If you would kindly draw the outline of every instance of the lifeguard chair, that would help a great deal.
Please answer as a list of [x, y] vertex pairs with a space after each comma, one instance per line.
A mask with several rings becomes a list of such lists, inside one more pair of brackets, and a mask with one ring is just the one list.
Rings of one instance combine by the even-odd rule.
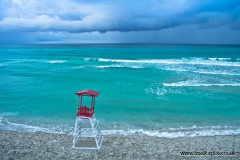
[[[100, 93], [92, 90], [81, 90], [74, 93], [78, 95], [78, 101], [76, 119], [74, 133], [73, 146], [71, 147], [78, 149], [97, 149], [99, 152], [100, 150], [103, 139], [103, 137], [99, 128], [97, 119], [95, 118], [94, 111], [95, 99], [99, 94]], [[81, 137], [90, 137], [94, 138], [96, 143], [96, 147], [78, 147], [77, 148], [76, 143]], [[83, 96], [88, 96], [92, 98], [90, 107], [84, 106], [82, 105], [83, 101]], [[90, 125], [86, 125], [86, 123], [88, 124]]]

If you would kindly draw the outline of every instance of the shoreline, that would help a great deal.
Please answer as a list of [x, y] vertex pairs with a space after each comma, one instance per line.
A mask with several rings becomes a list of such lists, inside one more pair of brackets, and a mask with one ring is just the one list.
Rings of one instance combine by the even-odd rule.
[[[1, 159], [196, 159], [235, 159], [240, 158], [240, 135], [228, 136], [185, 137], [171, 138], [155, 137], [143, 135], [138, 136], [136, 135], [127, 136], [119, 135], [108, 135], [104, 136], [104, 140], [100, 152], [93, 150], [82, 150], [72, 149], [72, 144], [73, 136], [64, 134], [53, 134], [41, 132], [24, 132], [0, 130], [0, 155]], [[197, 152], [202, 153], [206, 152], [223, 153], [229, 153], [234, 152], [236, 156], [225, 156], [209, 155], [181, 156], [181, 152]], [[82, 141], [86, 144], [90, 139]], [[95, 142], [91, 138], [90, 141]]]

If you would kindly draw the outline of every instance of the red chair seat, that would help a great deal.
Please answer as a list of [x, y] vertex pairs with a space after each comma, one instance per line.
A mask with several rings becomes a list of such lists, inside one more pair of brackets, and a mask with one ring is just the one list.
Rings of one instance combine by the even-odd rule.
[[76, 116], [91, 117], [93, 116], [93, 109], [92, 108], [88, 108], [85, 106], [80, 106], [78, 109], [78, 114], [77, 112]]

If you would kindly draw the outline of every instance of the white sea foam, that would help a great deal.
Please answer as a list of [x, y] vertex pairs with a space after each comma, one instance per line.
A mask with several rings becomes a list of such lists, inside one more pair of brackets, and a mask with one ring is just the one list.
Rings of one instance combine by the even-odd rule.
[[[102, 129], [103, 136], [104, 135], [112, 135], [116, 134], [129, 136], [127, 135], [144, 135], [160, 137], [172, 138], [181, 137], [186, 137], [205, 136], [226, 135], [240, 135], [240, 127], [238, 126], [195, 126], [190, 127], [165, 128], [164, 128], [152, 130], [138, 129], [133, 129], [129, 128], [125, 130], [126, 129], [116, 129], [106, 130]], [[23, 124], [19, 124], [10, 122], [6, 119], [0, 116], [0, 129], [5, 130], [23, 131], [32, 132], [39, 132], [37, 131], [56, 134], [62, 134], [62, 133], [66, 134], [73, 135], [73, 127], [58, 125], [60, 126], [54, 125], [46, 125], [42, 127]], [[61, 129], [64, 128], [66, 129]]]
[[47, 61], [47, 62], [52, 64], [57, 63], [65, 63], [65, 60], [49, 60], [51, 61]]
[[209, 60], [210, 60], [214, 61], [218, 59], [216, 58], [209, 58]]
[[109, 62], [126, 63], [136, 63], [153, 64], [174, 64], [178, 65], [179, 64], [196, 65], [206, 65], [223, 66], [240, 66], [240, 63], [238, 62], [220, 61], [206, 60], [202, 58], [198, 58], [184, 59], [141, 59], [137, 60], [119, 59], [106, 59], [100, 58], [97, 60], [104, 62]]
[[222, 86], [220, 87], [225, 86], [240, 86], [240, 83], [212, 83], [214, 84], [206, 83], [198, 83], [195, 81], [180, 81], [182, 82], [170, 83], [163, 83], [164, 86], [173, 87], [198, 87], [202, 86], [206, 87], [213, 86]]
[[145, 89], [145, 92], [148, 93], [146, 94], [157, 95], [157, 97], [161, 99], [166, 99], [164, 100], [169, 99], [164, 95], [171, 94], [182, 94], [180, 95], [186, 94], [186, 91], [182, 89], [178, 88], [174, 88], [174, 89], [170, 87], [166, 87], [152, 86], [152, 87]]
[[38, 126], [34, 126], [22, 124], [14, 123], [10, 122], [6, 119], [4, 117], [0, 117], [0, 129], [5, 130], [23, 131], [32, 132], [36, 132], [40, 131], [41, 132], [51, 133], [58, 134], [56, 133], [60, 133], [62, 132], [58, 132], [51, 129], [39, 127]]
[[194, 73], [207, 74], [221, 75], [231, 75], [232, 76], [236, 75], [240, 75], [240, 73], [235, 73], [220, 71], [193, 71]]
[[105, 135], [117, 134], [124, 135], [145, 135], [159, 137], [173, 138], [182, 137], [187, 137], [206, 136], [226, 135], [240, 135], [240, 127], [224, 126], [210, 126], [200, 127], [194, 126], [193, 127], [189, 127], [169, 128], [165, 128], [157, 130], [149, 130], [139, 129], [119, 130], [104, 130], [101, 132]]
[[142, 59], [136, 60], [120, 59], [106, 59], [100, 58], [99, 61], [106, 62], [112, 62], [127, 63], [140, 63], [155, 64], [182, 64], [185, 63], [181, 60], [177, 59]]
[[97, 68], [110, 68], [112, 66], [97, 66]]
[[145, 68], [140, 66], [134, 65], [136, 66], [132, 66], [129, 68], [133, 68], [138, 69]]
[[222, 75], [225, 75], [236, 76], [240, 75], [239, 68], [237, 67], [232, 67], [226, 66], [228, 67], [216, 66], [200, 66], [178, 65], [160, 65], [155, 68], [168, 71], [181, 72], [190, 72], [204, 74]]
[[[238, 73], [238, 69], [235, 67], [231, 66], [232, 62], [223, 62], [217, 61], [216, 64], [215, 63], [215, 62], [211, 62], [202, 58], [194, 58], [188, 59], [184, 58], [180, 59], [171, 59], [159, 60], [155, 59], [149, 60], [128, 60], [120, 59], [116, 60], [112, 59], [106, 59], [100, 58], [99, 61], [106, 62], [116, 62], [114, 63], [95, 66], [98, 68], [122, 68], [120, 67], [127, 68], [137, 68], [135, 69], [144, 68], [152, 68], [164, 70], [168, 71], [183, 72], [190, 72], [204, 74], [211, 74], [218, 75], [216, 74], [223, 75], [229, 75], [233, 76], [236, 75], [240, 75], [240, 73]], [[220, 66], [213, 66], [215, 67], [209, 66], [202, 66], [188, 65], [191, 64], [200, 64], [201, 61], [201, 63], [209, 63], [210, 65], [214, 65], [220, 64], [221, 65]], [[225, 66], [223, 66], [224, 68], [220, 68], [222, 64], [223, 65], [226, 65], [226, 63], [228, 63], [226, 67], [226, 69]], [[239, 65], [240, 67], [240, 63], [235, 63], [235, 65]], [[199, 63], [194, 61], [200, 61]], [[167, 65], [169, 64], [174, 64], [172, 65]], [[231, 67], [233, 68], [228, 68]]]
[[199, 83], [196, 81], [180, 81], [182, 82], [170, 83], [163, 83], [164, 86], [173, 87], [199, 87], [204, 86], [202, 87], [217, 86], [232, 86], [239, 87], [240, 85], [240, 83], [212, 83], [214, 84], [208, 83]]
[[[166, 65], [170, 64], [175, 65], [206, 65], [213, 66], [234, 66], [238, 67], [240, 66], [240, 62], [230, 62], [231, 58], [211, 58], [205, 59], [207, 58], [190, 57], [192, 58], [170, 59], [139, 59], [135, 60], [127, 59], [118, 59], [92, 58], [82, 58], [86, 61], [95, 61], [106, 62], [125, 63], [131, 63], [131, 65], [138, 64], [157, 65]], [[67, 61], [65, 60], [48, 60], [24, 59], [9, 59], [9, 62], [2, 64], [0, 65], [6, 65], [7, 63], [11, 64], [10, 63], [32, 62], [39, 63], [52, 63], [50, 64], [59, 63], [64, 63]], [[240, 60], [240, 58], [237, 58], [238, 61]]]
[[226, 61], [231, 60], [231, 58], [217, 58], [222, 61]]

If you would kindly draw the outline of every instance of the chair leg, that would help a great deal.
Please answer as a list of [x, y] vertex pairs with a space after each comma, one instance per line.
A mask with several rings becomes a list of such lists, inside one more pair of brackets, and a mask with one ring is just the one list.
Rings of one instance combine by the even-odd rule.
[[76, 142], [77, 130], [78, 122], [78, 118], [76, 117], [75, 127], [74, 132], [73, 146], [71, 147], [75, 147]]
[[[81, 119], [80, 117], [76, 117], [75, 127], [74, 132], [73, 146], [72, 147], [76, 149], [97, 149], [99, 152], [100, 150], [103, 139], [103, 137], [99, 128], [98, 123], [98, 122], [95, 117], [87, 119]], [[95, 139], [96, 147], [97, 148], [91, 147], [93, 148], [80, 147], [76, 147], [76, 143], [80, 137], [93, 137]], [[82, 129], [81, 123], [90, 123], [91, 127], [88, 129], [93, 130], [88, 133], [91, 134], [87, 136], [85, 135], [86, 133], [81, 134]], [[88, 128], [83, 128], [85, 129], [89, 128], [87, 127]]]

